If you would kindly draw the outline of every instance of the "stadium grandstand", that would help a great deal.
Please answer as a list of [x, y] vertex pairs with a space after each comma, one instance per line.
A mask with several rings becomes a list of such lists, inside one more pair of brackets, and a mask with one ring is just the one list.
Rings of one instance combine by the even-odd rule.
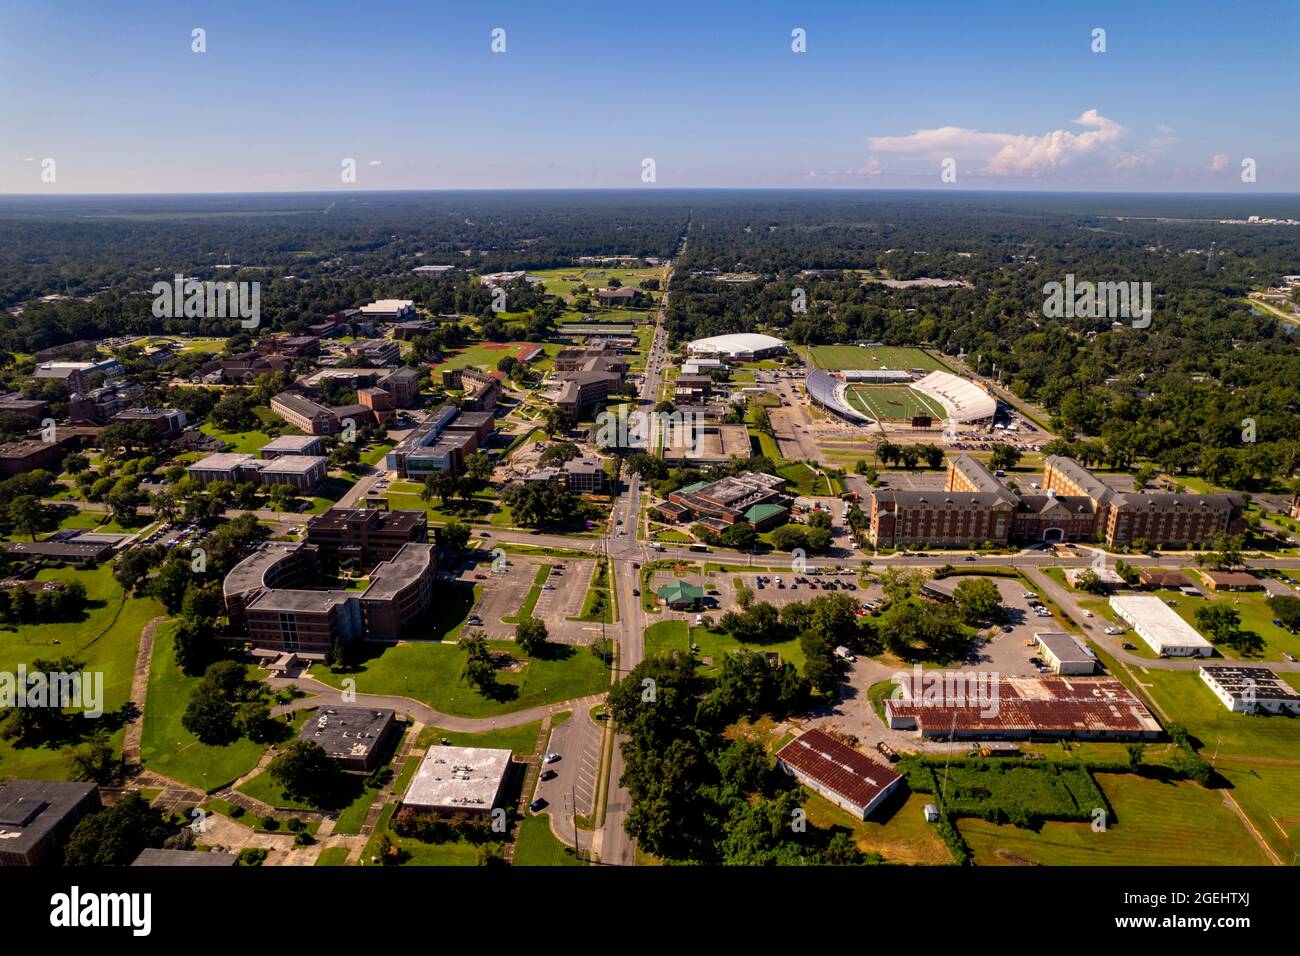
[[846, 382], [822, 370], [811, 370], [805, 378], [805, 387], [811, 403], [835, 414], [855, 424], [873, 424], [874, 420], [852, 408], [845, 397]]
[[854, 369], [841, 371], [837, 374], [847, 382], [854, 382], [872, 384], [898, 384], [910, 382], [914, 376], [911, 372], [905, 370], [889, 369]]
[[911, 388], [937, 401], [945, 410], [952, 421], [963, 423], [990, 420], [995, 416], [997, 409], [997, 400], [980, 386], [971, 381], [944, 371], [934, 371], [911, 384]]

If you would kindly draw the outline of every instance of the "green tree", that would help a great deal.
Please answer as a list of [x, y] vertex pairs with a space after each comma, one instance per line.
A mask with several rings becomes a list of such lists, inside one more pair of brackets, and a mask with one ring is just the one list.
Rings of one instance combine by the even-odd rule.
[[546, 646], [549, 634], [546, 625], [543, 621], [535, 617], [530, 616], [520, 620], [516, 626], [516, 643], [524, 653], [530, 656], [534, 656]]

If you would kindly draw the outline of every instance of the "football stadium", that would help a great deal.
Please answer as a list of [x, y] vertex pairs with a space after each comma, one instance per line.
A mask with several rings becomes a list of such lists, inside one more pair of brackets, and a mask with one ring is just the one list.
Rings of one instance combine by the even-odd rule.
[[913, 381], [904, 381], [897, 375], [883, 376], [879, 373], [865, 370], [849, 370], [834, 374], [820, 370], [809, 371], [805, 384], [810, 402], [855, 424], [910, 425], [916, 427], [936, 427], [949, 420], [959, 424], [991, 422], [997, 411], [997, 400], [977, 384], [948, 372], [933, 371]]

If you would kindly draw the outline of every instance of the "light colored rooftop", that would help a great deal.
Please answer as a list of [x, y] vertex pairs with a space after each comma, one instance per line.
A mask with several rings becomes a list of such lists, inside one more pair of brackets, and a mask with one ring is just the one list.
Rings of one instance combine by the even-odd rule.
[[472, 748], [448, 746], [432, 746], [426, 752], [402, 800], [405, 806], [445, 810], [491, 810], [500, 791], [511, 762], [511, 751], [506, 749]]

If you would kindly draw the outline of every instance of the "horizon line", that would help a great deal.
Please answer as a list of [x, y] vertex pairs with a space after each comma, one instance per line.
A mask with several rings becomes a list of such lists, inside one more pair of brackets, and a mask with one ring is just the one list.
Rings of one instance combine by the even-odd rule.
[[315, 195], [390, 195], [430, 193], [545, 193], [722, 192], [879, 193], [943, 193], [952, 192], [968, 194], [993, 193], [1015, 195], [1117, 195], [1239, 197], [1252, 195], [1262, 197], [1300, 197], [1300, 190], [1267, 192], [1246, 190], [1227, 191], [1124, 189], [1034, 189], [998, 187], [930, 186], [653, 186], [511, 186], [489, 187], [414, 187], [383, 189], [337, 189], [229, 190], [145, 192], [0, 192], [0, 199], [154, 198], [171, 197]]

